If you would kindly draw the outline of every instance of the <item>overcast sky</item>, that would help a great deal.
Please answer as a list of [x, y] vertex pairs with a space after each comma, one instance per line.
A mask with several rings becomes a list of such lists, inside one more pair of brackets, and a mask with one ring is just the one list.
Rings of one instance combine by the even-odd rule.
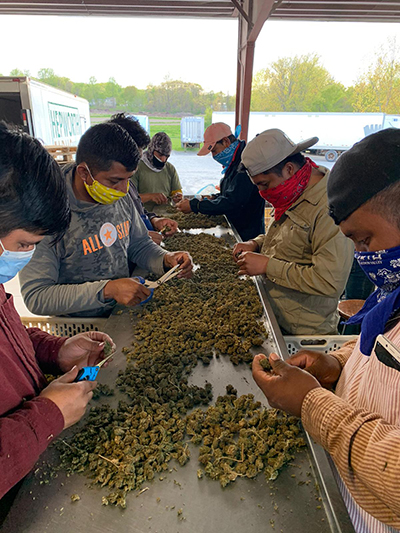
[[[134, 85], [139, 88], [144, 88], [149, 84], [159, 84], [165, 77], [198, 83], [206, 90], [221, 91], [235, 93], [237, 26], [237, 20], [186, 19], [14, 16], [0, 16], [0, 73], [7, 76], [12, 68], [28, 69], [34, 76], [42, 67], [53, 68], [56, 74], [68, 77], [74, 81], [88, 82], [90, 76], [95, 76], [98, 81], [106, 81], [113, 76], [121, 86]], [[321, 62], [337, 80], [348, 86], [354, 82], [359, 74], [373, 59], [374, 55], [390, 36], [400, 35], [400, 24], [304, 22], [289, 22], [267, 21], [256, 44], [254, 73], [280, 57], [312, 53], [321, 55]]]

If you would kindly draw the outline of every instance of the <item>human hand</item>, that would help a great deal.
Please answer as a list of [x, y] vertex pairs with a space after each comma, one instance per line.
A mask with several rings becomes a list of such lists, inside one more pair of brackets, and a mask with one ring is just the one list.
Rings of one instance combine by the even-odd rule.
[[93, 391], [97, 383], [94, 381], [83, 381], [74, 383], [74, 379], [78, 376], [79, 369], [76, 365], [71, 370], [59, 378], [51, 382], [46, 388], [41, 391], [39, 397], [47, 398], [54, 402], [60, 410], [64, 419], [64, 429], [68, 428], [80, 420], [85, 413], [87, 405], [93, 395]]
[[253, 252], [243, 251], [237, 259], [237, 263], [239, 267], [238, 275], [246, 275], [253, 276], [258, 275], [265, 274], [269, 259], [268, 257], [262, 254]]
[[331, 355], [320, 352], [314, 352], [310, 350], [301, 350], [291, 357], [286, 361], [288, 364], [305, 370], [315, 377], [324, 388], [332, 388], [339, 379], [342, 369], [338, 360]]
[[172, 196], [172, 199], [175, 204], [176, 203], [180, 202], [183, 198], [183, 194], [181, 193], [177, 193]]
[[164, 266], [169, 269], [173, 267], [178, 264], [181, 266], [181, 270], [177, 277], [180, 278], [191, 278], [193, 269], [193, 264], [192, 259], [189, 253], [180, 251], [170, 252], [164, 255]]
[[191, 211], [190, 201], [187, 199], [185, 199], [176, 204], [176, 208], [180, 211], [186, 214], [190, 213], [192, 210]]
[[[58, 353], [58, 365], [63, 372], [68, 372], [75, 365], [80, 369], [86, 366], [94, 366], [100, 362], [104, 357], [104, 347], [106, 341], [110, 343], [115, 350], [115, 345], [110, 337], [104, 333], [96, 331], [90, 331], [81, 333], [67, 339], [61, 347]], [[108, 365], [107, 361], [104, 366]]]
[[152, 193], [148, 196], [150, 196], [151, 200], [155, 202], [157, 205], [166, 204], [168, 203], [168, 198], [162, 193]]
[[170, 230], [164, 234], [167, 237], [171, 236], [177, 232], [178, 228], [178, 224], [176, 221], [169, 218], [163, 217], [155, 217], [151, 219], [151, 222], [153, 226], [157, 231], [161, 231], [164, 227], [169, 226]]
[[279, 358], [278, 354], [271, 354], [269, 359], [274, 373], [266, 372], [260, 364], [260, 360], [265, 358], [264, 354], [255, 355], [252, 365], [252, 369], [253, 377], [259, 387], [265, 395], [271, 407], [280, 409], [300, 418], [303, 400], [310, 390], [321, 387], [319, 383], [313, 376], [297, 367], [289, 365]]
[[149, 297], [152, 292], [142, 284], [135, 280], [130, 278], [122, 278], [115, 280], [110, 280], [103, 289], [104, 299], [114, 299], [117, 303], [128, 306], [134, 306], [138, 305]]
[[164, 239], [164, 236], [162, 235], [158, 232], [149, 230], [148, 233], [151, 239], [159, 246]]
[[259, 251], [258, 250], [258, 245], [256, 241], [252, 240], [235, 244], [233, 250], [233, 257], [236, 262], [237, 262], [241, 254], [246, 251], [255, 252]]

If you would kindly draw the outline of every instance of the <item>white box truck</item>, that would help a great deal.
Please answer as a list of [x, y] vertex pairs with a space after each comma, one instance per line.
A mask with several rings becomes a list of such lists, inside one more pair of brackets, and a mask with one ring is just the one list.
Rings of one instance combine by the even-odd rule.
[[40, 140], [45, 145], [53, 145], [76, 146], [81, 136], [90, 126], [89, 102], [82, 98], [27, 77], [0, 77], [0, 119], [21, 126], [26, 132]]
[[[270, 128], [278, 128], [285, 132], [295, 143], [314, 136], [319, 137], [319, 142], [311, 148], [309, 152], [319, 155], [324, 155], [328, 161], [335, 161], [339, 154], [347, 150], [366, 136], [380, 130], [393, 127], [400, 128], [400, 115], [389, 115], [382, 113], [319, 113], [297, 112], [293, 113], [279, 112], [250, 112], [248, 140], [252, 139], [259, 133]], [[212, 122], [226, 122], [234, 132], [235, 123], [235, 117], [233, 112], [214, 112], [212, 116]]]

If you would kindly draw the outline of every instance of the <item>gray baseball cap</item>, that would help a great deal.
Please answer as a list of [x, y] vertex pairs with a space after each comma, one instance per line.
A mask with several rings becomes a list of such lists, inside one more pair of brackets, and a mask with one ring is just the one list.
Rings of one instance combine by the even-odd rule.
[[267, 171], [291, 155], [298, 153], [312, 146], [318, 142], [319, 137], [313, 137], [300, 143], [296, 144], [282, 131], [278, 129], [270, 129], [261, 133], [248, 143], [242, 153], [241, 160], [243, 164], [251, 176]]

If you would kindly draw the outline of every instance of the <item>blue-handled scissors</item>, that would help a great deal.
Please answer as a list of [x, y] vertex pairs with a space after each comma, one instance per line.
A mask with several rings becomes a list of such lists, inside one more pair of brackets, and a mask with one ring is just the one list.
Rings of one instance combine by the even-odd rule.
[[140, 305], [147, 303], [151, 299], [153, 295], [154, 289], [160, 286], [167, 281], [168, 281], [178, 275], [180, 271], [180, 266], [181, 265], [177, 264], [156, 281], [149, 281], [144, 279], [143, 277], [139, 276], [133, 278], [150, 290], [151, 292], [150, 296], [145, 300], [140, 303]]
[[73, 382], [88, 381], [95, 381], [98, 373], [100, 369], [104, 364], [106, 362], [115, 354], [115, 350], [113, 352], [101, 361], [96, 365], [91, 367], [84, 367], [80, 369], [77, 376]]

